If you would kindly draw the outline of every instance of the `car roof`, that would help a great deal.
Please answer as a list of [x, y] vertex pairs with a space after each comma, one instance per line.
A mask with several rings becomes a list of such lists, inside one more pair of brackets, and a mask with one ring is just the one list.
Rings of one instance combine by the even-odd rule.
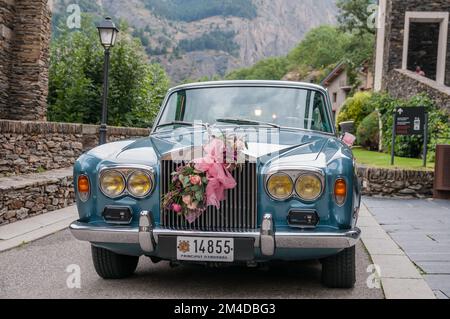
[[242, 86], [272, 87], [300, 88], [307, 89], [313, 89], [317, 90], [326, 91], [324, 87], [315, 84], [303, 82], [283, 81], [254, 80], [229, 80], [225, 81], [220, 81], [198, 82], [185, 84], [174, 87], [170, 89], [170, 92], [186, 89], [206, 88], [217, 87]]

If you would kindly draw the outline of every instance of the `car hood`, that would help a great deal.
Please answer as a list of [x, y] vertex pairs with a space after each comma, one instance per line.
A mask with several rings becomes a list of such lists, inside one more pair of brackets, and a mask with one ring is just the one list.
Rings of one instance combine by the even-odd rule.
[[[288, 165], [293, 163], [318, 167], [324, 167], [329, 160], [344, 146], [335, 136], [311, 131], [266, 128], [254, 129], [240, 129], [237, 133], [243, 136], [248, 147], [245, 153], [249, 156], [256, 159], [263, 165], [267, 164], [281, 166]], [[194, 147], [200, 147], [208, 142], [209, 136], [206, 131], [195, 128], [182, 128], [174, 130], [153, 134], [149, 137], [133, 141], [125, 141], [107, 144], [99, 147], [89, 152], [90, 154], [103, 159], [103, 163], [111, 162], [116, 163], [156, 165], [160, 159], [173, 152]], [[223, 129], [227, 131], [233, 132], [233, 130]]]

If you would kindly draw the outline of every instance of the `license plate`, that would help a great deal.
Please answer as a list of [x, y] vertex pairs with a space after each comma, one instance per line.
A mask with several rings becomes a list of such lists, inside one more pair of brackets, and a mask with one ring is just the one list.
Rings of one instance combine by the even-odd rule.
[[196, 261], [228, 262], [234, 262], [234, 240], [229, 238], [217, 238], [195, 237], [177, 237], [177, 260]]

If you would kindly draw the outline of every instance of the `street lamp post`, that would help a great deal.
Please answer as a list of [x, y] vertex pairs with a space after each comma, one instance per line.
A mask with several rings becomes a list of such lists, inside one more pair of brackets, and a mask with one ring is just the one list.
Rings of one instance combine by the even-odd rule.
[[98, 25], [97, 28], [98, 29], [101, 43], [104, 48], [104, 78], [103, 87], [102, 108], [102, 112], [101, 123], [99, 131], [99, 145], [105, 144], [107, 140], [106, 136], [107, 132], [107, 117], [108, 113], [107, 108], [108, 86], [109, 65], [110, 53], [110, 48], [114, 46], [119, 31], [115, 25], [112, 21], [110, 17], [108, 17]]

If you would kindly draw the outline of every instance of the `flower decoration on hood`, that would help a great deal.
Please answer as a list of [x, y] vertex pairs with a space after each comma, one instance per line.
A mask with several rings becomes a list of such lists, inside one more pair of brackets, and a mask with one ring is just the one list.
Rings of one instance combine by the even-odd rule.
[[210, 139], [209, 143], [204, 146], [204, 157], [196, 159], [185, 165], [180, 166], [171, 174], [172, 178], [169, 187], [169, 192], [163, 195], [162, 204], [165, 209], [170, 210], [177, 214], [183, 215], [189, 223], [192, 223], [205, 212], [208, 206], [213, 206], [220, 210], [221, 201], [225, 200], [226, 196], [226, 191], [235, 188], [237, 184], [231, 172], [238, 167], [242, 156], [242, 152], [246, 147], [245, 141], [241, 138], [234, 134], [218, 138], [214, 136]]

